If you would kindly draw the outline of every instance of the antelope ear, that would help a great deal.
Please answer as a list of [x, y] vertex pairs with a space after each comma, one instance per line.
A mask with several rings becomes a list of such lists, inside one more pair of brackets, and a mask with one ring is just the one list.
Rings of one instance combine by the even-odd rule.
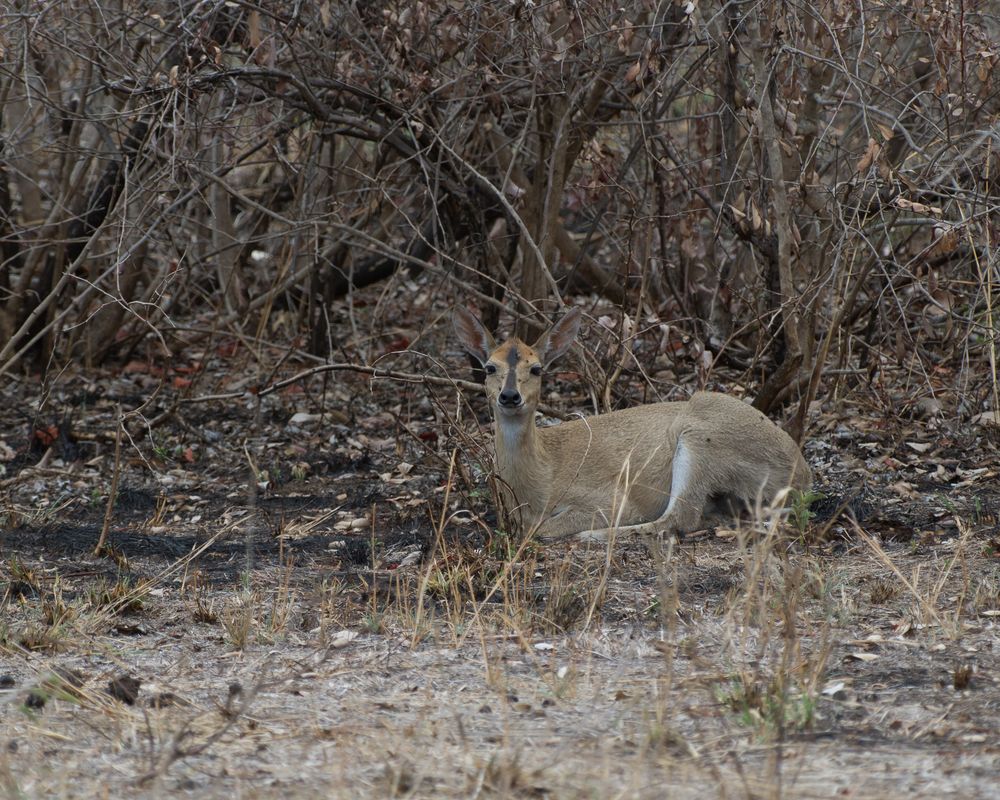
[[464, 307], [455, 307], [452, 316], [453, 328], [458, 339], [466, 350], [483, 364], [487, 362], [490, 354], [495, 348], [495, 343], [492, 336], [481, 323], [479, 319]]
[[567, 350], [578, 335], [582, 319], [582, 311], [575, 306], [550, 328], [541, 335], [532, 347], [537, 352], [542, 363], [547, 364], [559, 357]]

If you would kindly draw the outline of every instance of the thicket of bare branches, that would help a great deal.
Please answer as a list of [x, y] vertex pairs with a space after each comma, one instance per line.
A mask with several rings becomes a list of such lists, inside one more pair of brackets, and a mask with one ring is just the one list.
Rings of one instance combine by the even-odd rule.
[[840, 380], [898, 363], [921, 383], [942, 363], [954, 368], [971, 411], [997, 405], [995, 365], [1000, 84], [1000, 25], [993, 4], [942, 0], [862, 3], [608, 2], [457, 2], [446, 0], [257, 2], [120, 0], [14, 0], [0, 19], [0, 371], [124, 357], [145, 341], [168, 347], [179, 329], [240, 329], [244, 335], [270, 335], [277, 315], [320, 356], [338, 345], [327, 322], [346, 294], [399, 272], [432, 271], [495, 324], [502, 308], [514, 309], [524, 334], [569, 296], [603, 297], [628, 315], [624, 336], [660, 318], [681, 325], [714, 356], [755, 371], [762, 409], [781, 399], [799, 402], [798, 426], [824, 375], [834, 393]]

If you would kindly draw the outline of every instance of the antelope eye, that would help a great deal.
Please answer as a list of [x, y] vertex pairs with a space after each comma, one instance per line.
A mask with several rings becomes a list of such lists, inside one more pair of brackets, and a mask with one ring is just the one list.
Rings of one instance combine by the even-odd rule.
[[497, 366], [491, 363], [487, 363], [484, 367], [485, 374], [491, 375], [497, 373]]
[[540, 376], [542, 373], [542, 369], [541, 365], [537, 364], [530, 367], [530, 373], [534, 376]]

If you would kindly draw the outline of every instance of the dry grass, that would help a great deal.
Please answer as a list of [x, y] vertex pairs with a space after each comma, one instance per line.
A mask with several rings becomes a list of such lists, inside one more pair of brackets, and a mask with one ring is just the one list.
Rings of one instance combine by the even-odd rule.
[[[199, 796], [462, 797], [785, 797], [986, 796], [994, 784], [1000, 721], [981, 712], [1000, 699], [1000, 687], [986, 660], [995, 644], [997, 570], [968, 525], [927, 556], [879, 543], [859, 530], [856, 545], [847, 558], [803, 545], [795, 530], [766, 513], [752, 526], [688, 544], [667, 543], [657, 566], [642, 543], [626, 541], [608, 547], [544, 548], [498, 536], [480, 549], [448, 537], [444, 525], [424, 562], [397, 569], [387, 583], [371, 569], [364, 585], [304, 574], [291, 558], [246, 572], [236, 586], [212, 586], [180, 560], [148, 582], [56, 577], [19, 559], [8, 560], [0, 642], [3, 664], [0, 777], [6, 796], [154, 796], [187, 790]], [[132, 697], [124, 679], [142, 680]]]

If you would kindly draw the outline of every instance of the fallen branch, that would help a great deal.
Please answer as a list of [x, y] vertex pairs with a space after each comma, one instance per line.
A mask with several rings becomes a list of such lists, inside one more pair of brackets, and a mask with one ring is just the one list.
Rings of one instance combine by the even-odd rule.
[[[481, 393], [485, 388], [483, 384], [459, 379], [415, 374], [384, 369], [373, 366], [347, 363], [335, 363], [316, 366], [269, 385], [261, 389], [249, 388], [237, 391], [180, 399], [164, 414], [169, 416], [178, 406], [250, 397], [263, 397], [301, 381], [326, 372], [349, 371], [370, 375], [372, 379], [385, 378], [421, 385], [444, 386], [470, 392]], [[540, 403], [539, 408], [544, 414], [566, 421], [580, 415], [568, 414]], [[161, 420], [163, 413], [156, 420]]]
[[110, 528], [117, 496], [121, 470], [121, 441], [124, 422], [121, 409], [121, 404], [119, 403], [116, 410], [116, 429], [113, 476], [101, 532], [93, 553], [94, 557], [104, 554], [105, 545], [108, 532]]
[[248, 396], [264, 397], [298, 382], [323, 373], [339, 371], [350, 371], [370, 375], [373, 379], [386, 378], [424, 385], [447, 386], [466, 391], [481, 392], [484, 385], [470, 381], [387, 370], [372, 366], [347, 363], [334, 363], [316, 366], [262, 388], [253, 387], [236, 391], [181, 399], [179, 404], [190, 404], [235, 399]]

